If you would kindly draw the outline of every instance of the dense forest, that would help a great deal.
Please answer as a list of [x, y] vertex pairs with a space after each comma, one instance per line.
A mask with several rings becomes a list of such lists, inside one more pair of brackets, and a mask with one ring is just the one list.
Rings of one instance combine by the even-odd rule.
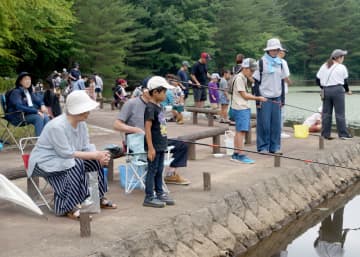
[[177, 71], [182, 60], [197, 61], [200, 52], [206, 51], [214, 57], [209, 66], [212, 71], [230, 67], [233, 63], [236, 53], [242, 53], [249, 57], [260, 58], [268, 38], [278, 37], [289, 51], [287, 58], [293, 74], [305, 79], [312, 79], [320, 64], [326, 60], [334, 48], [341, 48], [349, 50], [349, 55], [346, 60], [352, 79], [358, 79], [360, 74], [360, 1], [355, 0], [216, 0], [27, 0], [0, 0], [0, 77], [14, 77], [18, 71], [26, 70], [33, 73], [38, 77], [44, 77], [55, 69], [70, 68], [74, 61], [78, 61], [83, 72], [98, 72], [108, 81], [120, 76], [133, 80], [141, 79], [150, 74], [161, 74]]

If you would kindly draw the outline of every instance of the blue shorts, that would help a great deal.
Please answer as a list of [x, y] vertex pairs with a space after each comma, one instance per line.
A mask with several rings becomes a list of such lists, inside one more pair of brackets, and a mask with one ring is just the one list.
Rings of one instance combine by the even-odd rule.
[[236, 125], [236, 131], [239, 132], [248, 132], [250, 127], [251, 111], [251, 109], [238, 110], [232, 109], [232, 114], [234, 118]]

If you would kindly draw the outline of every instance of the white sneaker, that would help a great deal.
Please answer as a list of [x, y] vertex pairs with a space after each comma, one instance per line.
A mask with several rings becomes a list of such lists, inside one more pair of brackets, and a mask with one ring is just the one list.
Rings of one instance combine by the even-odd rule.
[[285, 133], [286, 132], [282, 132], [281, 134], [281, 138], [286, 139], [286, 138], [290, 138], [291, 136], [290, 135]]

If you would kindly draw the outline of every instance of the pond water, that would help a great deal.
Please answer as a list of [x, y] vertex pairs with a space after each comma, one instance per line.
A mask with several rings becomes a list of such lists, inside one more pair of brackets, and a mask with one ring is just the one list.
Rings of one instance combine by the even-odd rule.
[[[286, 104], [310, 110], [316, 112], [321, 105], [322, 104], [319, 93], [319, 88], [316, 86], [295, 86], [293, 87], [289, 87], [289, 93], [286, 97]], [[360, 100], [360, 86], [352, 86], [351, 89], [353, 91], [353, 95], [350, 96], [346, 95], [345, 104], [346, 102], [346, 116], [347, 124], [352, 127], [360, 127], [360, 110], [359, 106]], [[288, 106], [285, 106], [286, 120], [302, 122], [309, 116], [312, 114], [311, 112]], [[255, 105], [253, 101], [251, 101], [252, 112], [256, 113], [255, 109]], [[335, 121], [333, 118], [333, 124]]]
[[244, 255], [238, 257], [360, 257], [360, 183], [345, 192], [324, 203], [314, 211], [305, 215], [298, 220], [293, 222], [286, 227], [274, 233], [268, 238], [262, 241], [257, 245], [251, 249]]

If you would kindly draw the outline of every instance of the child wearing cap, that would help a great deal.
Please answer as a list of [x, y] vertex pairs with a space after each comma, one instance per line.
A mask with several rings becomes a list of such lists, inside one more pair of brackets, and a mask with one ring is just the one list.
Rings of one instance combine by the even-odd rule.
[[220, 78], [219, 74], [217, 73], [213, 73], [211, 76], [211, 80], [208, 85], [210, 102], [211, 104], [211, 108], [214, 109], [219, 109], [219, 104], [220, 100], [219, 93], [218, 82]]
[[248, 100], [252, 100], [264, 102], [266, 101], [266, 98], [259, 96], [255, 96], [247, 92], [247, 85], [248, 79], [252, 77], [253, 74], [257, 67], [256, 60], [248, 58], [243, 61], [242, 65], [242, 69], [240, 73], [238, 73], [234, 79], [234, 86], [232, 99], [231, 106], [233, 117], [235, 118], [236, 128], [236, 133], [234, 139], [234, 147], [235, 149], [231, 159], [232, 161], [236, 161], [248, 164], [252, 164], [256, 162], [249, 158], [242, 152], [245, 133], [249, 131], [250, 126], [251, 110], [248, 104]]
[[[150, 97], [149, 102], [146, 107], [144, 116], [145, 124], [145, 147], [148, 153], [147, 155], [148, 159], [148, 169], [145, 181], [145, 198], [143, 206], [149, 207], [162, 208], [168, 205], [174, 205], [175, 201], [170, 198], [163, 190], [163, 181], [162, 174], [164, 167], [164, 153], [167, 148], [167, 131], [165, 115], [160, 103], [165, 100], [167, 89], [174, 89], [163, 77], [155, 76], [149, 80], [147, 85]], [[154, 188], [155, 189], [156, 197], [154, 194]]]

